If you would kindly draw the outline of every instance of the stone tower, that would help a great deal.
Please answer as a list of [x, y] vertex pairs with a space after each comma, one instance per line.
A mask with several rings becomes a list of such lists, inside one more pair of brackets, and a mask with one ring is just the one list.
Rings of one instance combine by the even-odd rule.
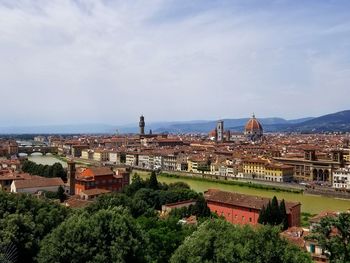
[[145, 133], [144, 134], [145, 122], [143, 114], [142, 116], [141, 114], [139, 123], [140, 133], [139, 131], [140, 135], [144, 135]]
[[220, 119], [217, 123], [217, 128], [216, 126], [217, 134], [217, 142], [223, 142], [224, 138], [224, 122], [221, 120]]
[[67, 168], [67, 177], [68, 179], [67, 184], [69, 188], [69, 193], [70, 195], [74, 195], [75, 193], [75, 171], [76, 173], [75, 162], [70, 160], [67, 163], [68, 167]]

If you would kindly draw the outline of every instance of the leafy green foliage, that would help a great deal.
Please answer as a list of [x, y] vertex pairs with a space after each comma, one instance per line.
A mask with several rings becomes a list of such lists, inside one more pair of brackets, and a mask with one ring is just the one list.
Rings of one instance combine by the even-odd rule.
[[32, 262], [39, 249], [39, 241], [52, 230], [65, 220], [69, 213], [68, 209], [58, 204], [46, 200], [42, 200], [26, 195], [17, 195], [6, 193], [0, 191], [0, 247], [13, 246], [16, 248], [18, 256], [18, 262]]
[[53, 199], [59, 199], [61, 203], [62, 202], [67, 198], [67, 197], [65, 193], [64, 188], [61, 186], [59, 186], [56, 192], [46, 191], [44, 191], [44, 195], [46, 198]]
[[37, 175], [50, 178], [53, 177], [60, 177], [63, 179], [61, 180], [66, 180], [67, 176], [66, 172], [62, 166], [61, 163], [56, 163], [52, 165], [47, 165], [37, 164], [34, 162], [27, 160], [23, 162], [22, 168], [23, 172], [26, 172], [35, 175]]
[[142, 216], [137, 219], [137, 221], [141, 227], [145, 232], [148, 238], [150, 246], [149, 249], [151, 258], [153, 262], [165, 263], [168, 262], [172, 254], [177, 248], [184, 240], [188, 236], [196, 229], [194, 226], [184, 226], [178, 223], [178, 219], [174, 217], [170, 217], [164, 220], [160, 219], [156, 216], [150, 217]]
[[259, 228], [255, 230], [249, 226], [241, 227], [234, 226], [226, 221], [220, 220], [208, 220], [198, 227], [198, 230], [186, 239], [183, 243], [175, 252], [171, 258], [170, 262], [176, 263], [189, 262], [189, 263], [212, 262], [248, 263], [252, 262], [299, 263], [311, 263], [312, 261], [309, 255], [305, 252], [290, 244], [279, 236], [279, 229], [274, 227], [266, 226]]
[[[185, 184], [179, 183], [168, 185], [157, 182], [157, 189], [151, 180], [143, 180], [135, 174], [131, 185], [125, 188], [123, 193], [113, 193], [100, 196], [96, 201], [86, 208], [72, 212], [68, 208], [45, 199], [41, 200], [27, 195], [17, 195], [0, 192], [0, 247], [13, 246], [18, 250], [18, 262], [77, 262], [101, 262], [105, 263], [114, 262], [260, 262], [310, 262], [300, 250], [289, 245], [278, 237], [278, 229], [264, 226], [256, 231], [249, 227], [243, 228], [237, 228], [230, 224], [213, 218], [202, 194], [196, 193]], [[187, 208], [175, 210], [166, 218], [159, 217], [159, 212], [155, 209], [160, 209], [163, 204], [172, 203], [190, 199], [196, 200], [195, 204]], [[196, 226], [190, 226], [179, 224], [179, 218], [190, 215], [196, 215], [200, 224], [198, 232]], [[6, 261], [5, 254], [0, 251], [0, 260]], [[56, 193], [56, 198], [62, 193], [62, 189]], [[284, 208], [281, 202], [280, 207]]]
[[59, 226], [41, 242], [41, 250], [38, 257], [38, 262], [60, 262], [64, 263], [69, 262], [75, 263], [82, 262], [146, 262], [147, 256], [148, 244], [144, 234], [127, 211], [121, 208], [116, 208], [108, 210], [101, 209], [92, 215], [86, 212], [74, 215], [68, 219]]
[[184, 207], [177, 209], [173, 209], [169, 214], [177, 218], [181, 218], [188, 217], [192, 215], [194, 215], [200, 218], [207, 218], [211, 216], [211, 212], [208, 206], [207, 205], [206, 201], [203, 196], [204, 195], [198, 195], [198, 196], [194, 205], [190, 205], [189, 207]]
[[309, 219], [317, 215], [315, 214], [308, 213], [306, 212], [302, 212], [301, 215], [301, 226], [304, 227], [309, 227], [310, 225]]
[[154, 189], [152, 190], [156, 190], [160, 187], [158, 187], [158, 182], [157, 177], [155, 171], [152, 171], [149, 182], [149, 188]]
[[309, 238], [317, 241], [324, 251], [327, 251], [326, 255], [327, 255], [331, 263], [335, 263], [350, 262], [350, 213], [342, 213], [335, 217], [328, 217], [322, 218], [319, 224], [312, 229], [312, 233]]

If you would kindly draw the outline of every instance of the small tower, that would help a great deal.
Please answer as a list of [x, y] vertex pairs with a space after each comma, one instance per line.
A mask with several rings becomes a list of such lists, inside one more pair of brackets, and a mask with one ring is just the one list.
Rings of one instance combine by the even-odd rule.
[[217, 128], [216, 126], [217, 134], [217, 142], [223, 142], [224, 138], [224, 122], [221, 120], [220, 119], [217, 123]]
[[76, 170], [75, 166], [75, 162], [71, 160], [70, 160], [66, 163], [68, 164], [67, 171], [67, 177], [68, 179], [67, 184], [69, 188], [69, 193], [70, 195], [74, 195], [75, 193], [75, 174]]
[[144, 134], [145, 122], [144, 117], [142, 114], [140, 117], [139, 125], [140, 131], [140, 135], [144, 135], [145, 133]]

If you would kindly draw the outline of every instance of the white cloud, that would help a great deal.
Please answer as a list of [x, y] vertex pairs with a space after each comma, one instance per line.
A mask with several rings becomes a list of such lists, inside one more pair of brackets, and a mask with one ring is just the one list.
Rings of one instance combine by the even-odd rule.
[[130, 123], [142, 112], [148, 120], [182, 120], [248, 116], [254, 111], [260, 116], [273, 116], [292, 117], [321, 114], [338, 110], [348, 106], [347, 100], [343, 94], [349, 86], [349, 33], [349, 22], [340, 13], [328, 13], [325, 7], [302, 7], [272, 2], [270, 8], [246, 6], [237, 1], [236, 5], [220, 0], [216, 5], [200, 1], [193, 5], [177, 1], [126, 1], [78, 0], [24, 1], [0, 1], [0, 87], [3, 109], [9, 109], [8, 113], [0, 116], [1, 125], [30, 123], [34, 124], [79, 122]]

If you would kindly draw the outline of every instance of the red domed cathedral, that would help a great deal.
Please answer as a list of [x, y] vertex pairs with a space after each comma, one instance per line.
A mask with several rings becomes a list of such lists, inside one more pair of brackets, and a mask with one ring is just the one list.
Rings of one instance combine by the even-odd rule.
[[261, 124], [256, 118], [254, 114], [253, 113], [252, 119], [251, 117], [247, 123], [246, 122], [244, 134], [246, 135], [249, 140], [253, 141], [257, 141], [261, 139], [263, 135], [263, 128]]

